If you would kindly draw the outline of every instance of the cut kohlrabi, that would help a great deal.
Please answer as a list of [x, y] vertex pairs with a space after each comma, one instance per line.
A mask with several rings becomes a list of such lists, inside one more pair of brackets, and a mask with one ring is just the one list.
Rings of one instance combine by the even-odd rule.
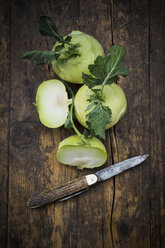
[[106, 149], [102, 142], [96, 138], [95, 137], [88, 139], [87, 140], [88, 144], [84, 144], [84, 143], [78, 135], [74, 135], [65, 139], [61, 142], [60, 142], [57, 153], [57, 158], [61, 163], [72, 166], [76, 166], [80, 169], [82, 169], [86, 168], [91, 169], [95, 167], [98, 167], [102, 165], [106, 162], [107, 158], [107, 154]]
[[[92, 168], [97, 167], [103, 165], [106, 161], [107, 157], [107, 153], [103, 143], [96, 138], [87, 138], [82, 134], [79, 131], [75, 125], [73, 119], [73, 113], [74, 95], [72, 91], [68, 85], [64, 82], [57, 80], [53, 79], [41, 83], [37, 90], [36, 101], [35, 105], [39, 114], [40, 121], [47, 127], [51, 128], [55, 128], [59, 127], [63, 125], [67, 128], [73, 128], [77, 135], [74, 135], [63, 140], [59, 145], [57, 154], [57, 158], [61, 163], [70, 165], [71, 166], [76, 166], [80, 169], [87, 168]], [[71, 99], [68, 98], [66, 87], [71, 97]]]
[[62, 126], [65, 122], [67, 118], [68, 114], [68, 106], [72, 103], [72, 99], [68, 99], [68, 95], [66, 91], [66, 89], [64, 85], [61, 81], [54, 79], [43, 82], [43, 83], [40, 84], [37, 90], [36, 99], [36, 103], [34, 104], [37, 108], [40, 120], [46, 127], [52, 128], [56, 128]]

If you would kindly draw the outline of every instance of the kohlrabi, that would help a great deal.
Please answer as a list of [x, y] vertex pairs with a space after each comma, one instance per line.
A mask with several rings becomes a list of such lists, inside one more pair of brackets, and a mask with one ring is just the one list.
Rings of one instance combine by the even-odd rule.
[[85, 85], [80, 88], [77, 93], [75, 97], [75, 112], [77, 119], [84, 127], [89, 128], [92, 136], [98, 136], [105, 139], [105, 130], [115, 125], [124, 114], [126, 110], [127, 104], [126, 97], [123, 91], [120, 86], [115, 83], [118, 79], [118, 75], [127, 76], [129, 72], [124, 66], [123, 62], [125, 54], [125, 50], [123, 46], [113, 46], [105, 57], [98, 56], [94, 62], [94, 64], [89, 66], [90, 75], [83, 73], [83, 81]]
[[[88, 138], [81, 134], [75, 125], [73, 119], [73, 112], [74, 96], [72, 91], [68, 85], [64, 82], [54, 79], [41, 83], [37, 90], [36, 101], [35, 105], [39, 114], [40, 121], [47, 127], [52, 128], [56, 128], [61, 126], [65, 124], [65, 128], [73, 128], [77, 135], [74, 135], [63, 140], [59, 145], [57, 153], [57, 159], [62, 163], [67, 164], [71, 166], [76, 166], [80, 169], [87, 168], [92, 168], [97, 167], [103, 165], [106, 161], [107, 157], [107, 153], [105, 147], [100, 140], [94, 137], [92, 138]], [[69, 99], [68, 92], [71, 97], [73, 99]]]
[[57, 158], [61, 163], [66, 164], [72, 166], [76, 166], [80, 169], [86, 168], [90, 168], [98, 167], [102, 165], [106, 162], [107, 158], [107, 154], [106, 149], [102, 142], [96, 138], [95, 137], [87, 139], [86, 138], [87, 144], [85, 144], [81, 138], [77, 135], [73, 135], [65, 139], [61, 142], [60, 142], [57, 153]]
[[[56, 26], [51, 18], [46, 16], [41, 16], [39, 24], [39, 30], [42, 35], [54, 37], [57, 41], [53, 47], [52, 51], [43, 51], [37, 50], [24, 52], [22, 58], [31, 60], [37, 64], [51, 63], [56, 74], [63, 80], [74, 83], [84, 83], [85, 85], [80, 88], [77, 93], [75, 99], [72, 91], [66, 83], [55, 79], [43, 82], [39, 87], [37, 91], [36, 100], [35, 104], [37, 108], [41, 122], [46, 126], [50, 128], [56, 128], [63, 125], [67, 128], [73, 128], [76, 133], [76, 135], [67, 138], [60, 143], [57, 152], [57, 159], [61, 162], [72, 166], [76, 166], [81, 169], [86, 168], [91, 168], [100, 166], [105, 163], [107, 156], [106, 150], [103, 143], [93, 136], [98, 136], [105, 139], [105, 130], [115, 125], [124, 114], [126, 110], [127, 104], [126, 97], [121, 87], [116, 84], [119, 75], [124, 77], [128, 75], [129, 71], [125, 68], [123, 63], [125, 54], [125, 50], [123, 46], [113, 46], [105, 57], [102, 47], [99, 42], [92, 37], [79, 31], [73, 31], [68, 35], [63, 37], [59, 32]], [[80, 133], [73, 120], [73, 114], [74, 110], [78, 120], [84, 127], [89, 129], [90, 133], [84, 132], [84, 134]], [[69, 99], [68, 94], [73, 98]]]
[[64, 83], [69, 94], [72, 98], [72, 104], [69, 106], [69, 110], [67, 119], [64, 125], [66, 129], [67, 128], [73, 128], [77, 135], [74, 135], [69, 137], [65, 139], [59, 144], [57, 154], [57, 158], [61, 163], [66, 164], [72, 166], [76, 166], [80, 169], [87, 168], [92, 169], [90, 168], [98, 167], [102, 165], [106, 162], [107, 158], [107, 154], [106, 149], [102, 142], [98, 139], [94, 137], [85, 137], [85, 135], [79, 132], [73, 120], [74, 95], [70, 87], [64, 82], [62, 83]]
[[66, 91], [66, 89], [64, 85], [61, 81], [54, 79], [41, 83], [37, 90], [36, 99], [36, 103], [34, 103], [34, 104], [37, 108], [40, 120], [46, 127], [52, 128], [56, 128], [62, 126], [65, 122], [67, 118], [69, 109], [68, 106], [72, 103], [72, 99], [68, 99], [68, 95]]
[[[90, 129], [88, 128], [92, 127], [97, 125], [99, 130], [103, 128], [104, 117], [104, 113], [102, 113], [107, 106], [110, 110], [110, 111], [106, 111], [106, 109], [105, 110], [105, 118], [106, 116], [106, 112], [107, 112], [107, 123], [105, 123], [105, 129], [108, 129], [116, 124], [121, 118], [124, 114], [126, 110], [127, 104], [126, 97], [121, 87], [115, 83], [110, 84], [112, 85], [105, 85], [102, 92], [102, 100], [94, 103], [91, 109], [90, 110], [89, 101], [90, 97], [93, 96], [93, 91], [90, 89], [85, 85], [84, 85], [80, 88], [76, 94], [75, 99], [75, 114], [77, 119], [83, 127]], [[94, 90], [99, 89], [100, 91], [101, 87], [102, 86], [98, 86], [93, 88]], [[93, 110], [93, 117], [91, 113], [89, 112]], [[90, 127], [88, 125], [88, 121], [90, 126]], [[92, 119], [90, 122], [90, 118]], [[94, 111], [95, 108], [95, 113]]]
[[69, 82], [76, 83], [82, 83], [82, 72], [89, 74], [88, 66], [93, 63], [97, 56], [104, 56], [104, 52], [102, 47], [98, 41], [93, 37], [82, 32], [78, 31], [72, 31], [71, 33], [64, 37], [60, 34], [56, 26], [51, 18], [47, 16], [41, 16], [39, 23], [39, 30], [42, 35], [49, 36], [55, 38], [57, 41], [53, 47], [53, 51], [43, 51], [37, 50], [24, 52], [22, 56], [23, 59], [29, 59], [33, 61], [37, 65], [48, 63], [52, 63], [53, 68], [56, 74], [62, 79]]
[[[65, 59], [65, 55], [60, 55], [62, 56], [58, 59], [52, 62], [52, 65], [55, 72], [59, 77], [66, 81], [74, 83], [82, 83], [82, 72], [89, 74], [88, 64], [93, 64], [94, 61], [98, 55], [104, 56], [104, 53], [102, 48], [99, 42], [94, 38], [82, 32], [78, 31], [72, 31], [69, 35], [69, 37], [73, 37], [71, 39], [71, 43], [74, 44], [79, 44], [78, 50], [79, 54], [79, 56], [74, 57], [70, 59], [65, 62], [61, 59]], [[57, 46], [59, 46], [59, 42], [57, 42], [54, 47], [53, 49], [54, 51]], [[65, 48], [61, 51], [64, 51], [68, 49], [68, 45], [65, 45]]]

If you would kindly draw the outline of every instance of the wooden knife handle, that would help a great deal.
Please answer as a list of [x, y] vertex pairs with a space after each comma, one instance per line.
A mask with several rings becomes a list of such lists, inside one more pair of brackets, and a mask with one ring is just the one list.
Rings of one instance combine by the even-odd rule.
[[36, 208], [44, 205], [61, 199], [62, 198], [72, 194], [80, 191], [81, 190], [88, 188], [88, 184], [85, 176], [82, 177], [77, 179], [75, 179], [73, 180], [64, 184], [53, 188], [44, 192], [42, 192], [34, 196], [28, 200], [27, 205], [31, 208]]

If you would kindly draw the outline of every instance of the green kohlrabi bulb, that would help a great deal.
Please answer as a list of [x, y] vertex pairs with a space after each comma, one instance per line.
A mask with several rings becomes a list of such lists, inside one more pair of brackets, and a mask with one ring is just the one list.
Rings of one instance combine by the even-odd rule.
[[[52, 65], [55, 72], [60, 78], [68, 82], [75, 83], [82, 83], [82, 72], [89, 74], [89, 72], [88, 68], [89, 64], [93, 64], [97, 56], [104, 56], [104, 52], [102, 47], [98, 41], [93, 37], [82, 32], [78, 31], [72, 31], [68, 36], [72, 36], [71, 43], [73, 44], [77, 44], [77, 42], [80, 46], [78, 50], [80, 54], [81, 55], [74, 58], [69, 59], [68, 61], [63, 63], [60, 59], [58, 59], [52, 62]], [[54, 51], [55, 47], [59, 45], [58, 41], [53, 48]], [[68, 45], [65, 45], [65, 47], [62, 51], [67, 49], [66, 46]], [[61, 55], [60, 58], [62, 57]]]
[[[121, 87], [115, 83], [110, 84], [112, 85], [105, 85], [102, 94], [103, 101], [102, 104], [109, 107], [110, 108], [112, 112], [111, 121], [110, 123], [106, 125], [106, 129], [108, 129], [115, 125], [122, 117], [126, 111], [127, 106], [127, 102], [125, 94]], [[85, 85], [83, 85], [78, 91], [75, 96], [74, 106], [75, 112], [76, 117], [80, 124], [86, 128], [88, 128], [86, 121], [87, 121], [86, 115], [88, 114], [91, 110], [86, 111], [86, 109], [90, 103], [88, 100], [91, 94], [92, 95], [93, 93], [91, 89], [90, 89]], [[102, 87], [100, 86], [96, 86], [98, 87], [94, 87], [94, 89], [96, 88], [98, 89]]]

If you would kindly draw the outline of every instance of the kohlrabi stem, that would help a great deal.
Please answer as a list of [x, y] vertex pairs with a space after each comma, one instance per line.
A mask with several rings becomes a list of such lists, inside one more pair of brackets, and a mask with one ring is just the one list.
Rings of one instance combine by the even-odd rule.
[[87, 146], [89, 143], [83, 136], [79, 131], [75, 125], [73, 121], [72, 124], [72, 126], [74, 130], [81, 139]]
[[69, 114], [68, 112], [70, 119], [70, 121], [72, 125], [72, 127], [78, 136], [80, 137], [84, 144], [89, 145], [89, 143], [85, 138], [80, 132], [75, 125], [73, 119], [73, 115], [74, 99], [74, 94], [70, 87], [68, 85], [65, 81], [62, 81], [66, 87], [69, 93], [72, 97], [72, 105], [71, 103]]
[[72, 104], [70, 108], [71, 108], [70, 111], [69, 115], [70, 113], [70, 120], [72, 124], [72, 126], [74, 130], [84, 143], [87, 145], [90, 144], [88, 142], [84, 137], [79, 131], [75, 125], [73, 119], [73, 109], [74, 101], [74, 97], [72, 97]]
[[106, 78], [104, 80], [102, 84], [101, 91], [101, 97], [103, 94], [103, 90], [107, 80], [109, 76], [109, 73]]

